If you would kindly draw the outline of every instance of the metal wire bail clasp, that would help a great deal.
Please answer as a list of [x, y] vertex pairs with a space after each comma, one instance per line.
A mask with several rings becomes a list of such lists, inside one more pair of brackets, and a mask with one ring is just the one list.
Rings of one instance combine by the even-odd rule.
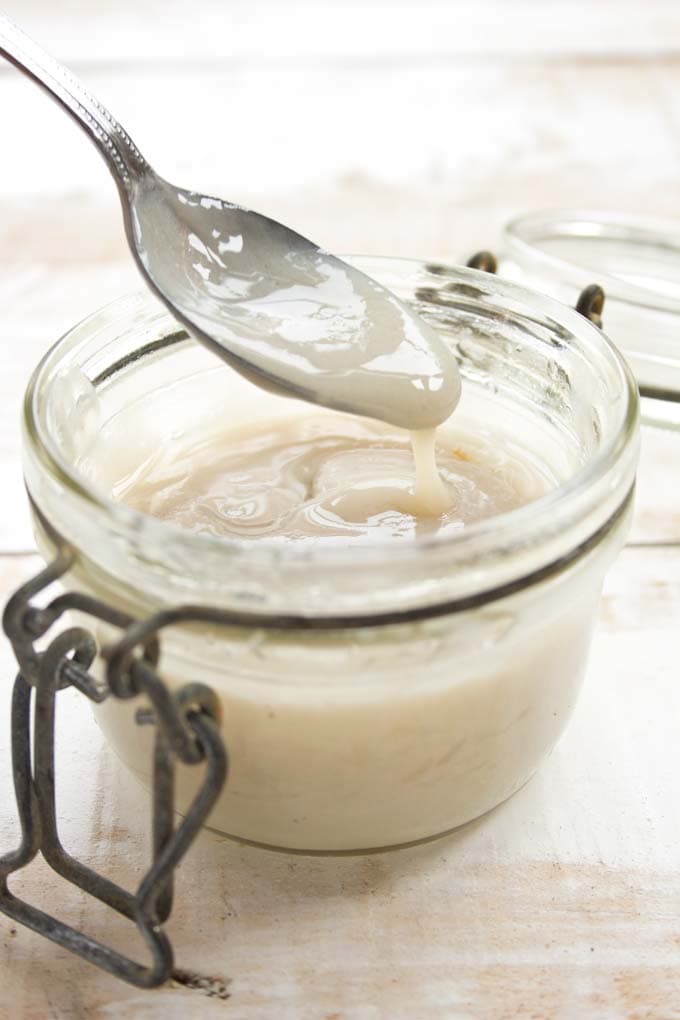
[[[605, 292], [599, 284], [592, 284], [585, 287], [580, 293], [574, 306], [576, 311], [600, 328], [603, 326], [602, 317], [605, 300]], [[492, 252], [485, 250], [479, 250], [466, 261], [466, 267], [475, 269], [492, 274], [496, 274], [498, 267], [498, 260]]]
[[[14, 786], [21, 831], [19, 848], [0, 858], [0, 911], [123, 980], [140, 987], [155, 987], [171, 977], [173, 965], [172, 948], [161, 927], [172, 908], [174, 870], [198, 833], [224, 785], [227, 773], [227, 754], [217, 726], [217, 703], [213, 692], [202, 684], [189, 684], [172, 693], [155, 671], [159, 655], [155, 618], [141, 623], [100, 601], [73, 591], [60, 595], [41, 608], [31, 601], [67, 571], [73, 562], [73, 553], [60, 543], [54, 561], [13, 595], [4, 611], [3, 628], [11, 642], [19, 667], [12, 694], [11, 739]], [[153, 708], [137, 713], [137, 722], [156, 724], [153, 767], [152, 862], [134, 894], [124, 889], [67, 854], [59, 838], [54, 784], [55, 698], [59, 691], [71, 685], [94, 702], [146, 694]], [[14, 895], [8, 887], [9, 875], [29, 864], [39, 852], [57, 874], [136, 923], [153, 957], [150, 966], [143, 966]], [[77, 610], [123, 630], [117, 644], [100, 652], [109, 661], [105, 681], [89, 672], [99, 650], [92, 633], [83, 627], [70, 627], [48, 640], [49, 632], [68, 610]], [[205, 763], [205, 777], [183, 820], [174, 828], [174, 772], [177, 759], [187, 764]], [[35, 708], [31, 727], [31, 702]]]

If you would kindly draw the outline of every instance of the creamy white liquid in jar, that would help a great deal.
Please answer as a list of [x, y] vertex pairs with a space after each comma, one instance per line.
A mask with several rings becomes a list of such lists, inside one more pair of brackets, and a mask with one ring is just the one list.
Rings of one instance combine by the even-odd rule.
[[261, 420], [255, 424], [207, 431], [205, 435], [190, 435], [168, 447], [160, 447], [116, 482], [113, 495], [134, 508], [200, 534], [301, 545], [316, 544], [350, 545], [387, 540], [408, 541], [425, 534], [452, 535], [467, 525], [513, 509], [541, 495], [549, 487], [549, 478], [498, 434], [470, 434], [451, 428], [410, 434], [374, 421], [310, 409], [284, 419]]
[[[197, 674], [182, 633], [164, 635], [161, 675], [174, 687], [199, 676], [217, 692], [221, 706], [221, 729], [230, 753], [229, 779], [208, 824], [230, 835], [276, 846], [312, 850], [352, 850], [392, 845], [428, 836], [469, 820], [513, 793], [556, 740], [578, 690], [592, 612], [592, 597], [569, 599], [562, 591], [544, 595], [524, 620], [521, 608], [472, 612], [413, 625], [323, 634], [207, 631], [196, 638], [206, 663]], [[542, 495], [557, 483], [549, 468], [499, 430], [473, 421], [448, 423], [437, 431], [438, 477], [447, 499], [443, 511], [423, 513], [415, 495], [416, 469], [408, 433], [374, 421], [293, 404], [288, 415], [274, 396], [275, 414], [267, 415], [268, 397], [259, 394], [256, 420], [249, 420], [247, 409], [231, 426], [213, 421], [163, 443], [149, 444], [141, 458], [131, 438], [143, 434], [147, 403], [141, 400], [113, 422], [106, 439], [108, 480], [117, 500], [195, 534], [312, 552], [335, 547], [359, 556], [363, 547], [414, 545], [431, 535], [452, 536], [480, 520], [508, 512]], [[152, 735], [134, 726], [134, 705], [110, 701], [96, 709], [100, 724], [129, 768], [148, 780]], [[178, 780], [179, 804], [186, 806], [198, 783], [195, 772], [182, 768]], [[318, 611], [333, 614], [332, 599]]]

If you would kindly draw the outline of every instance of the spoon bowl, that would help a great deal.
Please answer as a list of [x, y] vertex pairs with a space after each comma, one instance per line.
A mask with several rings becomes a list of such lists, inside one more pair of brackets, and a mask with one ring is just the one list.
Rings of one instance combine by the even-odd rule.
[[460, 387], [456, 360], [438, 334], [382, 285], [277, 221], [222, 200], [177, 188], [155, 177], [141, 182], [130, 206], [130, 240], [139, 266], [157, 295], [197, 338], [259, 385], [332, 408], [376, 418], [410, 429], [431, 429], [450, 415], [459, 399]]

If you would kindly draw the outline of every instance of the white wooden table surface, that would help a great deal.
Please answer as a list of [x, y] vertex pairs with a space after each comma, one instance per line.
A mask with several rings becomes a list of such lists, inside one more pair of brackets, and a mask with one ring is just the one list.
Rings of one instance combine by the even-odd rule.
[[[567, 733], [540, 775], [500, 810], [450, 836], [413, 849], [361, 857], [315, 858], [252, 850], [205, 833], [178, 875], [177, 907], [168, 925], [179, 967], [211, 980], [144, 993], [121, 984], [0, 916], [0, 1017], [110, 1020], [115, 1017], [256, 1020], [569, 1020], [573, 1018], [680, 1019], [680, 833], [677, 790], [680, 770], [680, 435], [645, 430], [636, 519], [630, 542], [609, 575], [583, 696]], [[478, 248], [497, 246], [505, 219], [534, 207], [575, 204], [672, 215], [680, 212], [680, 5], [674, 0], [515, 1], [373, 0], [263, 2], [204, 0], [6, 0], [7, 11], [83, 76], [123, 121], [155, 166], [169, 178], [241, 201], [291, 223], [330, 248], [459, 260]], [[0, 594], [3, 599], [38, 566], [27, 521], [18, 454], [18, 407], [29, 372], [47, 346], [77, 319], [137, 284], [122, 238], [114, 188], [93, 149], [52, 104], [8, 66], [0, 66]], [[71, 851], [131, 887], [144, 871], [147, 797], [119, 766], [78, 697], [67, 693], [59, 719], [58, 787], [66, 844]], [[141, 950], [126, 925], [36, 864], [13, 887], [120, 947]], [[17, 840], [8, 756], [8, 707], [0, 720], [0, 850]], [[4, 643], [0, 655], [7, 707], [13, 664]]]

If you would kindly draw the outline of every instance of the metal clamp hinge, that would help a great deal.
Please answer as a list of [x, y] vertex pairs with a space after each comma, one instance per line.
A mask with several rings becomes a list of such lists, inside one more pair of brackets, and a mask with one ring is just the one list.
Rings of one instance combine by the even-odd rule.
[[[605, 292], [597, 283], [586, 286], [580, 293], [575, 304], [575, 310], [597, 326], [602, 329], [602, 316], [605, 300]], [[492, 274], [496, 274], [498, 267], [498, 260], [494, 254], [486, 250], [480, 250], [467, 260], [466, 267], [476, 269]]]
[[[41, 609], [32, 600], [67, 572], [73, 561], [73, 552], [61, 544], [52, 563], [13, 595], [6, 607], [2, 623], [19, 665], [12, 698], [11, 733], [14, 786], [21, 829], [20, 846], [0, 859], [0, 911], [119, 978], [139, 987], [155, 987], [172, 976], [173, 950], [162, 928], [172, 908], [174, 871], [204, 823], [226, 780], [227, 754], [218, 729], [218, 704], [209, 687], [193, 683], [171, 692], [156, 672], [159, 655], [158, 631], [165, 623], [163, 614], [139, 622], [100, 601], [77, 592], [61, 593]], [[137, 722], [156, 724], [153, 769], [152, 863], [133, 894], [73, 858], [62, 846], [58, 832], [54, 781], [55, 699], [59, 691], [72, 685], [95, 703], [111, 697], [128, 699], [144, 693], [153, 707], [137, 714]], [[151, 965], [142, 965], [14, 895], [8, 887], [9, 875], [29, 864], [39, 852], [61, 877], [135, 922], [151, 953]], [[106, 663], [105, 679], [96, 678], [90, 670], [99, 649], [90, 630], [73, 626], [49, 639], [51, 628], [71, 609], [121, 629], [121, 637], [113, 646], [99, 650]], [[174, 770], [177, 759], [186, 764], [205, 763], [205, 778], [181, 822], [174, 827]], [[181, 622], [181, 613], [175, 613], [172, 620]]]

